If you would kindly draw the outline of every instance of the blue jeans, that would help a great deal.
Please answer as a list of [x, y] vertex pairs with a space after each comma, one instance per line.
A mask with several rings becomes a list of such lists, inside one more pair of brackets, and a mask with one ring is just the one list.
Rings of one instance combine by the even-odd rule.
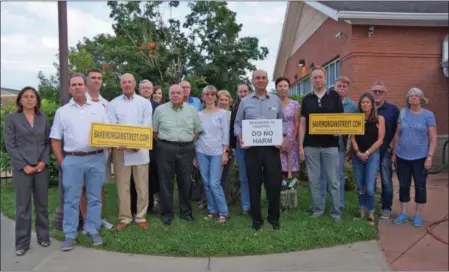
[[[340, 208], [342, 209], [344, 208], [344, 204], [345, 182], [345, 170], [346, 152], [344, 151], [340, 151], [339, 149], [338, 154], [338, 168], [339, 173], [338, 173], [340, 188]], [[322, 200], [322, 206], [326, 207], [325, 206], [326, 200], [327, 182], [326, 178], [324, 174], [321, 174], [320, 179], [321, 188], [320, 189]]]
[[323, 174], [326, 177], [328, 189], [330, 193], [331, 203], [331, 216], [336, 219], [341, 218], [340, 203], [340, 182], [338, 176], [339, 173], [338, 168], [339, 157], [338, 159], [338, 148], [336, 147], [323, 148], [313, 147], [305, 147], [304, 149], [308, 175], [309, 177], [309, 185], [312, 196], [312, 211], [315, 216], [321, 216], [324, 212], [324, 208], [321, 190], [321, 182], [320, 178]]
[[63, 161], [61, 166], [62, 170], [62, 182], [64, 190], [64, 208], [63, 229], [66, 239], [71, 239], [75, 240], [77, 236], [77, 230], [79, 222], [79, 207], [83, 184], [86, 188], [87, 200], [87, 214], [84, 229], [89, 235], [96, 235], [101, 226], [101, 212], [102, 208], [101, 197], [101, 193], [105, 177], [105, 157], [103, 153], [83, 157], [79, 156], [66, 156]]
[[361, 210], [366, 210], [371, 213], [375, 211], [375, 204], [376, 198], [375, 193], [376, 179], [376, 175], [379, 168], [380, 157], [379, 150], [370, 155], [367, 162], [363, 162], [355, 155], [353, 155], [352, 160], [353, 167], [357, 185], [359, 204]]
[[392, 210], [393, 196], [393, 190], [392, 173], [393, 175], [391, 158], [392, 156], [392, 150], [387, 150], [380, 160], [380, 169], [382, 189], [381, 196], [381, 209], [390, 211]]
[[238, 170], [239, 170], [240, 184], [241, 199], [242, 205], [242, 211], [246, 211], [250, 210], [250, 204], [249, 187], [247, 174], [246, 169], [244, 148], [235, 148], [234, 151], [237, 162]]
[[220, 182], [223, 168], [221, 161], [222, 155], [214, 156], [206, 155], [202, 153], [196, 152], [196, 157], [203, 183], [204, 190], [207, 200], [208, 206], [208, 210], [210, 214], [215, 214], [218, 212], [219, 216], [228, 216], [228, 209], [226, 201], [224, 192]]

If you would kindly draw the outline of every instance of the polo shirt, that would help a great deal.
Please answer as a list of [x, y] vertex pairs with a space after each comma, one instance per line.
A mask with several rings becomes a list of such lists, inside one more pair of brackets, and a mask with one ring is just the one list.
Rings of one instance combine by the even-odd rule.
[[303, 147], [321, 147], [325, 148], [330, 147], [338, 147], [338, 137], [333, 135], [309, 135], [309, 118], [310, 114], [317, 113], [343, 113], [344, 111], [343, 105], [340, 97], [335, 91], [329, 90], [324, 95], [320, 100], [314, 92], [310, 93], [304, 97], [302, 101], [301, 114], [302, 117], [305, 117], [306, 121], [306, 129], [305, 133]]
[[378, 115], [383, 116], [385, 120], [385, 134], [382, 146], [380, 148], [380, 156], [382, 157], [388, 149], [389, 146], [394, 137], [396, 130], [397, 126], [397, 122], [399, 115], [399, 109], [396, 105], [389, 103], [386, 100], [381, 106], [377, 108], [377, 111]]
[[184, 103], [179, 109], [175, 109], [170, 101], [157, 107], [153, 116], [153, 131], [158, 133], [158, 139], [174, 142], [189, 142], [193, 141], [196, 133], [200, 133], [202, 130], [198, 112], [193, 107], [186, 103]]

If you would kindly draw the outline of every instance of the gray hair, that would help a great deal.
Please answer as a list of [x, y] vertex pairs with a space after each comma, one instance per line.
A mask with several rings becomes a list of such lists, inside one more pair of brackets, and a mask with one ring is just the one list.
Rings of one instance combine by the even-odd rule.
[[428, 99], [424, 96], [424, 94], [422, 90], [416, 87], [412, 87], [407, 93], [406, 98], [406, 104], [408, 108], [410, 108], [409, 99], [412, 94], [415, 94], [419, 96], [421, 101], [421, 106], [423, 106], [428, 103]]
[[76, 73], [72, 74], [69, 78], [69, 85], [70, 87], [72, 78], [79, 77], [81, 77], [82, 78], [85, 85], [87, 84], [86, 78], [84, 74], [80, 73]]
[[206, 91], [210, 91], [214, 93], [216, 96], [218, 92], [218, 90], [212, 85], [206, 85], [208, 86], [204, 87], [201, 95], [202, 97]]
[[139, 89], [140, 89], [142, 84], [147, 83], [149, 83], [152, 87], [153, 85], [154, 84], [150, 81], [146, 79], [142, 80], [139, 84]]
[[385, 89], [385, 93], [387, 90], [386, 85], [381, 81], [378, 81], [374, 82], [374, 83], [371, 88], [371, 89], [375, 86], [381, 86]]

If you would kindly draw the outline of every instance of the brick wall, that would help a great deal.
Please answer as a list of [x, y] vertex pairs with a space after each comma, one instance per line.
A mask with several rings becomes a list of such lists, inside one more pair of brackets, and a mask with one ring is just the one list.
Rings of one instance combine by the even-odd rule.
[[[349, 50], [351, 31], [351, 26], [345, 23], [337, 22], [332, 19], [327, 19], [309, 39], [288, 59], [284, 77], [285, 76], [293, 83], [298, 81], [309, 73], [309, 67], [311, 63], [318, 65], [322, 65], [342, 55], [345, 55]], [[299, 59], [306, 59], [306, 65], [302, 68], [297, 66]], [[339, 32], [344, 32], [348, 37], [344, 37], [339, 40], [334, 37]]]
[[404, 107], [406, 93], [412, 87], [419, 87], [429, 99], [428, 109], [434, 112], [436, 117], [438, 134], [448, 134], [448, 113], [449, 91], [448, 79], [444, 77], [441, 66], [442, 40], [448, 33], [447, 29], [439, 28], [376, 26], [372, 38], [368, 37], [368, 26], [353, 26], [352, 34], [351, 52], [344, 57], [350, 65], [344, 69], [352, 79], [351, 96], [355, 99], [362, 93], [368, 90], [372, 83], [377, 80], [381, 80], [386, 84], [388, 91], [387, 99], [400, 107]]

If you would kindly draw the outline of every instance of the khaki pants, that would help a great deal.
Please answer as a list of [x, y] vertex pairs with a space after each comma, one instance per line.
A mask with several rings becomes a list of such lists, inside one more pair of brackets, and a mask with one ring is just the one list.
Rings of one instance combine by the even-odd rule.
[[115, 180], [116, 182], [119, 200], [119, 219], [121, 223], [131, 224], [132, 220], [130, 192], [130, 188], [131, 170], [133, 175], [137, 193], [137, 211], [135, 220], [137, 223], [146, 222], [146, 215], [149, 202], [148, 193], [149, 165], [147, 164], [132, 166], [124, 166], [124, 152], [117, 149], [113, 149], [113, 163]]

